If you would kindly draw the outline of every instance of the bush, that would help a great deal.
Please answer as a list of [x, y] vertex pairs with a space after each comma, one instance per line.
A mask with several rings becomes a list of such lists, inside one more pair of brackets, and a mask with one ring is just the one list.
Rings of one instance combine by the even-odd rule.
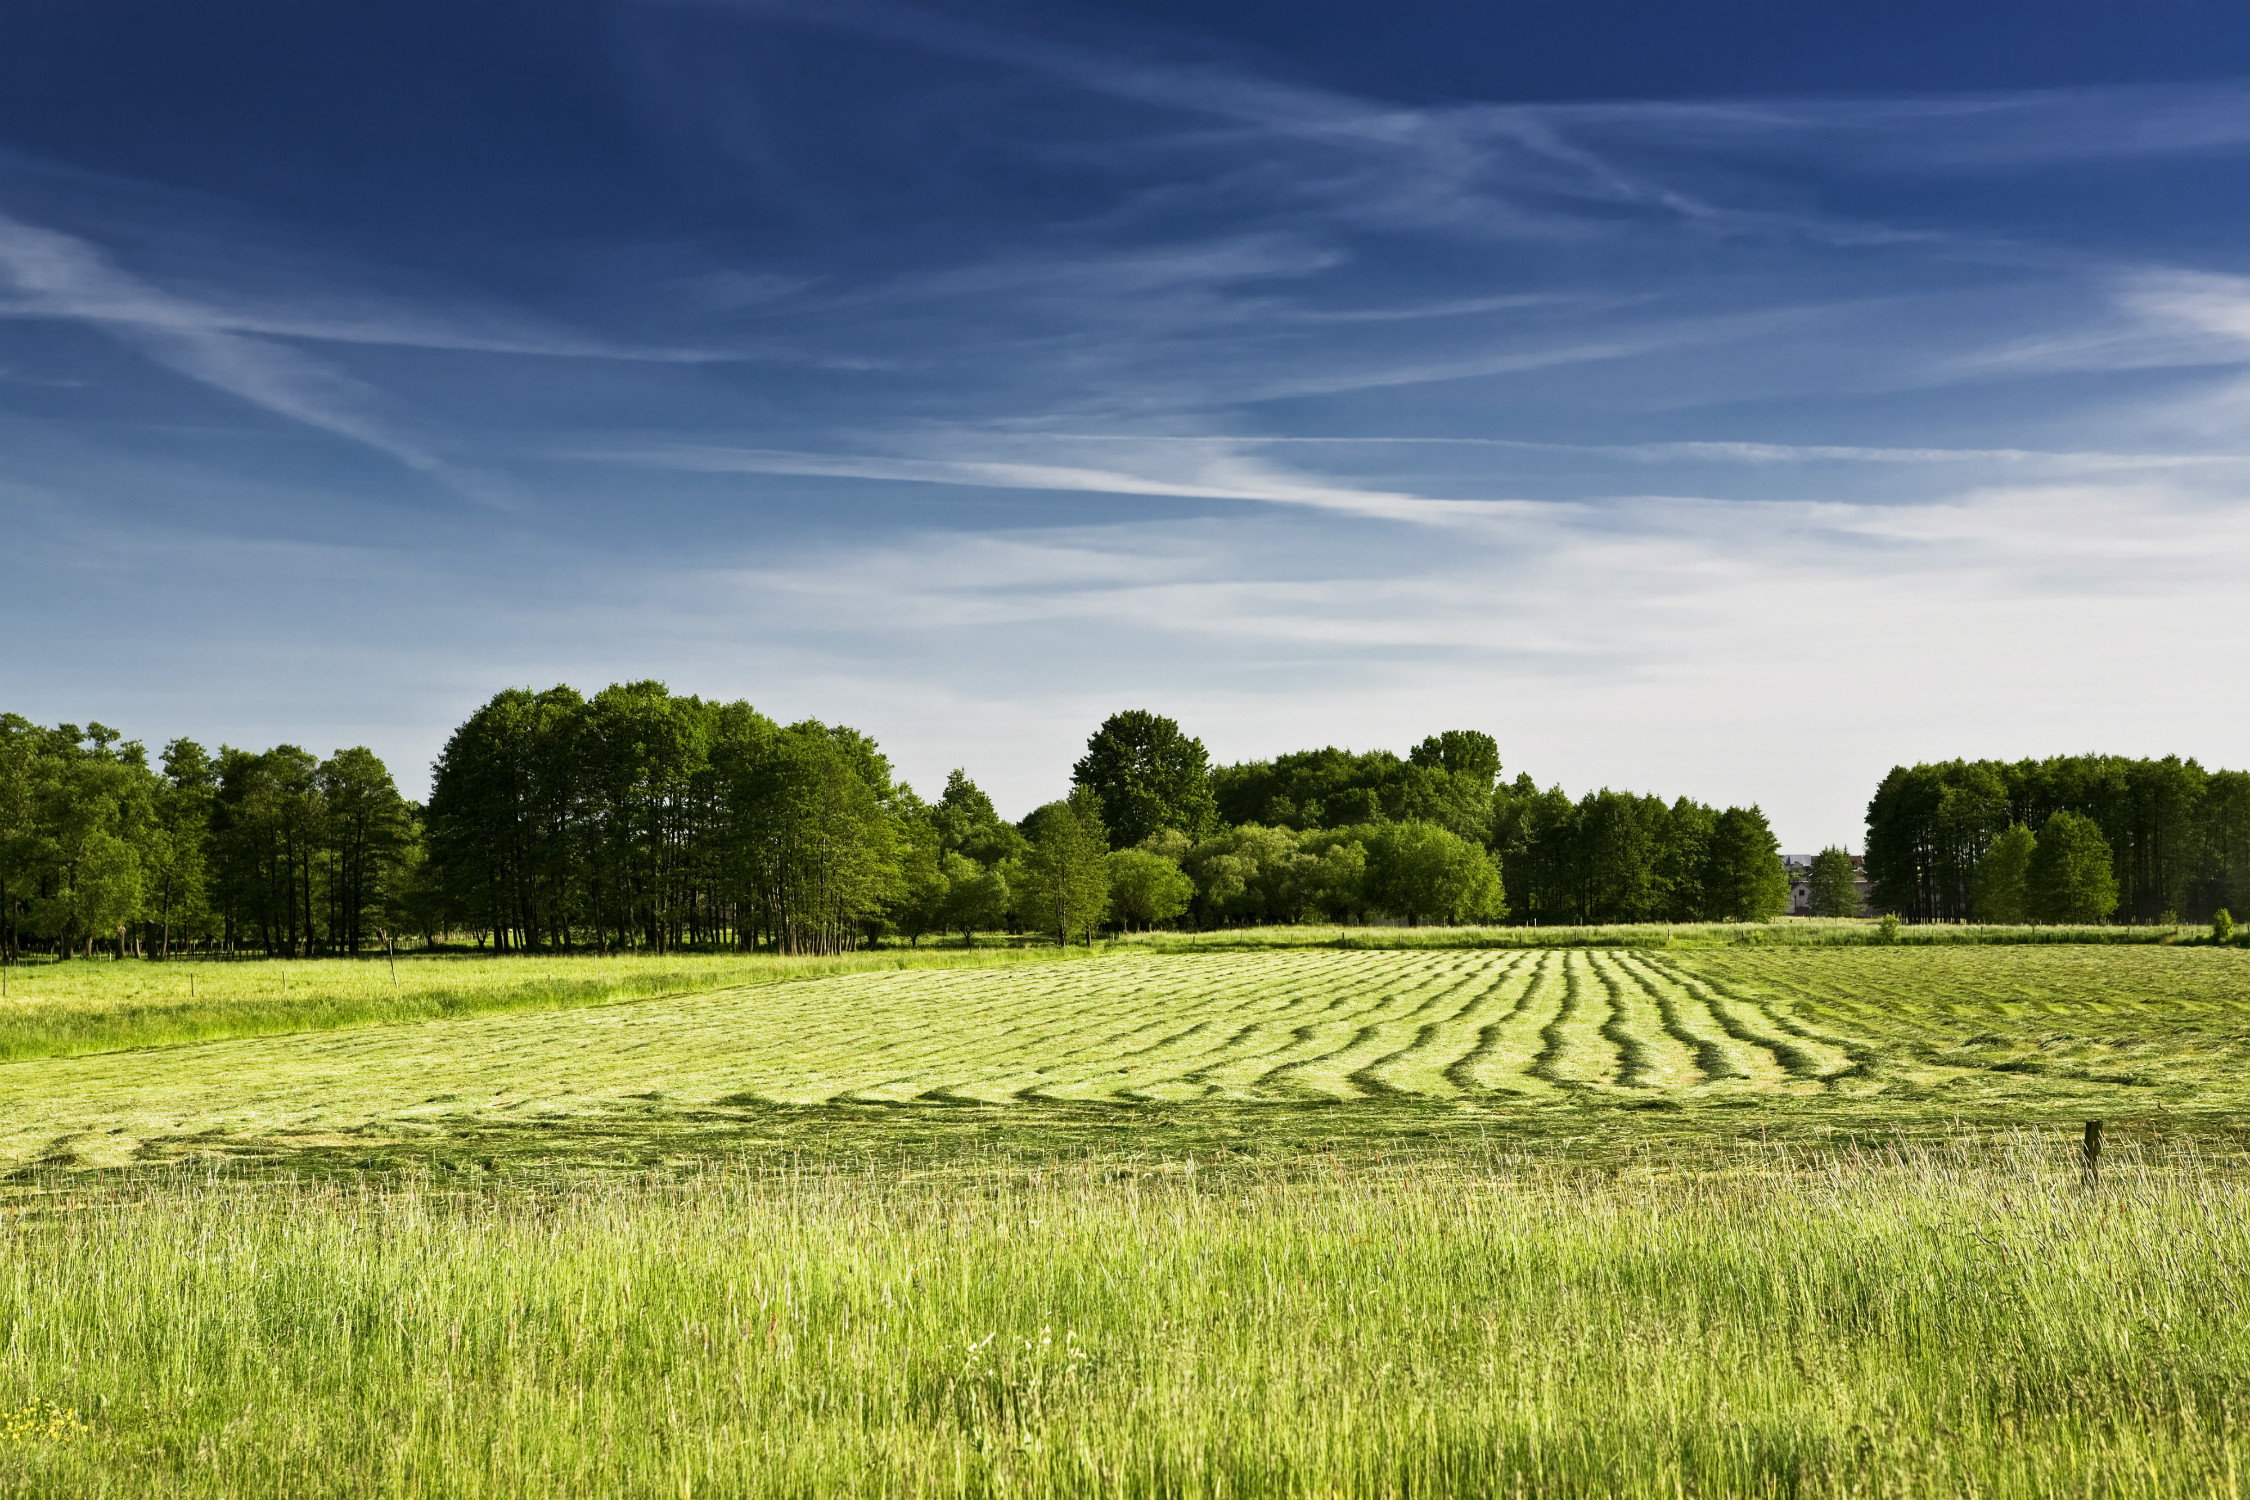
[[2215, 943], [2226, 944], [2234, 939], [2235, 925], [2230, 912], [2222, 907], [2214, 916], [2212, 926], [2212, 938]]

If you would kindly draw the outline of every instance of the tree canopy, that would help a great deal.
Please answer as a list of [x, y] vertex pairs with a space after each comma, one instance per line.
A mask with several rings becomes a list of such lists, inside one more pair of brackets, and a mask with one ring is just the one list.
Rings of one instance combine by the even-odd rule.
[[1198, 838], [1214, 829], [1219, 818], [1211, 789], [1205, 749], [1200, 740], [1184, 734], [1174, 720], [1137, 709], [1111, 715], [1089, 739], [1086, 755], [1073, 767], [1073, 783], [1094, 795], [1114, 848], [1131, 847], [1167, 828]]

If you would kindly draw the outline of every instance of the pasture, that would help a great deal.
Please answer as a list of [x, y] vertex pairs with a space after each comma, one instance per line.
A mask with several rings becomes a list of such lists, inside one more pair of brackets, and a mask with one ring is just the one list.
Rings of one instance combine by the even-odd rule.
[[[0, 1161], [10, 1173], [0, 1294], [0, 1487], [10, 1493], [241, 1495], [518, 1494], [2238, 1494], [2250, 1393], [2250, 1179], [2240, 1151], [2250, 1065], [2250, 953], [2205, 947], [1727, 947], [1153, 952], [861, 956], [814, 978], [768, 959], [713, 962], [717, 983], [617, 998], [493, 961], [483, 1007], [338, 1017], [339, 995], [382, 967], [292, 985], [313, 1029], [287, 1032], [279, 995], [256, 1012], [259, 1034], [0, 1063]], [[146, 1015], [161, 967], [65, 965], [10, 990], [18, 1036], [40, 1037], [40, 1013]], [[2085, 1117], [2110, 1122], [2100, 1182], [2082, 1182], [2074, 1139]]]

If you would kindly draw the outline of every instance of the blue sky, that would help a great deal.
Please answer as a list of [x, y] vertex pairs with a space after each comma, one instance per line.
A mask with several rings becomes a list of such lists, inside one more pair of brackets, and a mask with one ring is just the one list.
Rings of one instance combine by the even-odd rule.
[[372, 745], [416, 795], [448, 730], [499, 686], [638, 678], [866, 728], [925, 793], [963, 764], [1014, 814], [1059, 792], [1091, 726], [1121, 706], [1172, 713], [1226, 761], [1323, 743], [1401, 748], [1445, 726], [1492, 731], [1513, 775], [1764, 804], [1790, 849], [1858, 839], [1866, 795], [1894, 761], [2104, 749], [2250, 764], [2238, 663], [2250, 615], [2250, 11], [2213, 4], [1443, 4], [337, 3], [14, 0], [0, 57], [0, 700], [18, 713], [242, 744]]

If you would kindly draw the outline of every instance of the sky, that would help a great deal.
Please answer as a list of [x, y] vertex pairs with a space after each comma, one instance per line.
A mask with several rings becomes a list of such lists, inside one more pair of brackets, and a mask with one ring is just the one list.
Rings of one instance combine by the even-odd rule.
[[415, 797], [450, 729], [500, 688], [638, 680], [864, 729], [926, 796], [962, 765], [1014, 816], [1062, 792], [1088, 732], [1124, 707], [1175, 716], [1222, 763], [1326, 744], [1401, 750], [1446, 727], [1493, 733], [1511, 777], [1764, 806], [1785, 848], [1860, 847], [1866, 798], [1893, 763], [2101, 751], [2250, 766], [2241, 658], [2250, 611], [2250, 9], [2212, 2], [1699, 0], [918, 3], [914, 0], [228, 0], [7, 0], [0, 95], [0, 709], [163, 740], [374, 748]]

